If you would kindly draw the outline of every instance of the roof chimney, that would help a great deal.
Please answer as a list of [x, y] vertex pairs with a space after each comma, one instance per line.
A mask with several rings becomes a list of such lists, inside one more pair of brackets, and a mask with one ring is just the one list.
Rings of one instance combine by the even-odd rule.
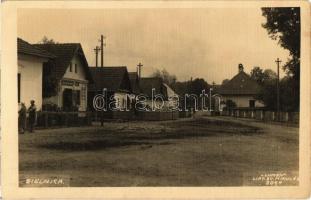
[[239, 73], [244, 71], [243, 63], [242, 65], [241, 62], [238, 66], [238, 71]]

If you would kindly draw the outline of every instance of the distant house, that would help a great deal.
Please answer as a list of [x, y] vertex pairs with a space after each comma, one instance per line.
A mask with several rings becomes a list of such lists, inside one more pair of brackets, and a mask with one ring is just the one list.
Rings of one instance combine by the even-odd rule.
[[34, 44], [35, 47], [42, 49], [51, 53], [55, 55], [56, 57], [47, 63], [46, 68], [49, 72], [48, 76], [54, 77], [56, 82], [56, 92], [54, 95], [47, 97], [43, 97], [44, 104], [55, 104], [63, 110], [72, 110], [87, 111], [87, 93], [88, 85], [92, 80], [91, 74], [89, 70], [88, 64], [83, 51], [81, 44], [77, 43], [57, 43], [55, 44]]
[[256, 100], [256, 96], [260, 93], [261, 89], [261, 88], [257, 83], [256, 81], [252, 80], [248, 74], [244, 72], [244, 68], [242, 64], [239, 64], [238, 69], [239, 70], [237, 75], [236, 75], [230, 80], [224, 84], [216, 87], [215, 91], [222, 101], [223, 102], [227, 103], [228, 101], [236, 103], [236, 107], [241, 108], [247, 108], [264, 107], [264, 104], [258, 100]]
[[138, 73], [136, 72], [129, 72], [129, 77], [131, 84], [133, 94], [140, 94], [139, 79]]
[[[157, 77], [151, 77], [149, 78], [141, 78], [139, 82], [140, 89], [141, 93], [147, 96], [147, 100], [146, 104], [149, 109], [152, 109], [152, 106], [155, 106], [160, 107], [162, 102], [159, 98], [154, 98], [157, 96], [162, 96], [164, 101], [163, 110], [166, 110], [171, 106], [168, 100], [171, 97], [177, 96], [173, 89], [168, 86], [168, 85], [164, 83], [162, 79]], [[152, 94], [152, 90], [153, 92], [153, 97]], [[154, 105], [151, 104], [154, 103]]]
[[19, 38], [17, 39], [18, 67], [18, 72], [17, 76], [18, 86], [18, 103], [24, 103], [28, 108], [30, 105], [30, 100], [34, 100], [38, 110], [42, 109], [42, 84], [43, 64], [48, 62], [50, 58], [51, 60], [56, 56], [44, 50], [38, 48]]
[[100, 94], [104, 94], [103, 91], [106, 90], [106, 97], [107, 101], [105, 102], [107, 110], [110, 103], [114, 101], [116, 103], [114, 106], [115, 108], [119, 108], [123, 110], [131, 107], [131, 101], [129, 97], [132, 92], [131, 83], [128, 72], [126, 66], [117, 66], [115, 67], [90, 67], [90, 69], [94, 83], [89, 85], [89, 102], [88, 104], [91, 109], [93, 109], [93, 99], [95, 95]]

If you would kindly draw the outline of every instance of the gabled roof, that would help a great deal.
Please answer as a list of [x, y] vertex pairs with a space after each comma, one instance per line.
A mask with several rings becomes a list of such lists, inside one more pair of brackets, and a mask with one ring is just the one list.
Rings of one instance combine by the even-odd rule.
[[164, 83], [163, 84], [163, 85], [166, 89], [167, 97], [179, 96], [168, 84]]
[[89, 90], [92, 91], [100, 91], [105, 88], [109, 91], [115, 92], [118, 91], [124, 91], [131, 92], [131, 87], [129, 77], [126, 66], [119, 66], [117, 67], [90, 67], [90, 69], [94, 82], [94, 84], [89, 85]]
[[44, 58], [55, 58], [55, 55], [52, 54], [42, 49], [36, 47], [27, 42], [20, 38], [17, 38], [17, 49], [18, 53], [23, 54], [39, 57]]
[[80, 43], [57, 43], [53, 44], [34, 44], [32, 45], [38, 48], [43, 49], [54, 54], [57, 58], [53, 59], [53, 64], [55, 68], [53, 72], [57, 80], [60, 80], [64, 75], [71, 61], [75, 55], [77, 55], [81, 58], [82, 62], [82, 66], [83, 66], [86, 73], [86, 78], [91, 82], [93, 81], [92, 80], [87, 61], [84, 54], [82, 47]]
[[155, 90], [154, 94], [161, 94], [165, 97], [167, 97], [167, 94], [166, 89], [163, 85], [163, 81], [161, 78], [155, 77], [152, 77], [148, 78], [141, 78], [139, 82], [139, 84], [141, 92], [142, 93], [146, 95], [151, 98], [152, 94], [152, 89], [156, 89]]
[[131, 79], [138, 79], [138, 73], [136, 72], [128, 72], [130, 80]]
[[128, 75], [129, 73], [129, 77], [131, 84], [131, 86], [133, 93], [138, 94], [140, 93], [139, 83], [139, 79], [138, 74], [137, 72], [129, 72]]
[[255, 95], [259, 93], [261, 88], [256, 81], [252, 80], [249, 75], [244, 72], [245, 71], [241, 71], [229, 81], [223, 85], [222, 85], [218, 88], [217, 89], [217, 93], [224, 95]]

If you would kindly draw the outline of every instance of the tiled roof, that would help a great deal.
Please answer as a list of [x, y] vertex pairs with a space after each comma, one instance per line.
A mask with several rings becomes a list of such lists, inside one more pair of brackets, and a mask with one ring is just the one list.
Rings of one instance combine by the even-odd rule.
[[100, 91], [105, 88], [109, 91], [115, 92], [118, 91], [127, 91], [131, 92], [131, 87], [129, 77], [126, 66], [119, 66], [117, 67], [90, 67], [90, 69], [94, 82], [94, 84], [89, 85], [89, 90], [92, 91]]
[[38, 57], [49, 58], [55, 58], [55, 55], [52, 54], [42, 49], [38, 48], [33, 45], [32, 45], [25, 41], [20, 38], [17, 38], [17, 47], [18, 53], [30, 55]]
[[54, 44], [34, 44], [32, 45], [38, 48], [43, 49], [54, 54], [56, 57], [51, 64], [52, 64], [56, 67], [53, 71], [53, 72], [57, 80], [60, 80], [64, 75], [71, 61], [76, 53], [81, 58], [83, 66], [85, 70], [87, 78], [91, 83], [93, 81], [92, 80], [87, 61], [84, 54], [82, 47], [80, 43], [58, 43]]
[[254, 95], [259, 93], [261, 89], [257, 82], [251, 79], [250, 76], [243, 71], [241, 71], [229, 81], [223, 85], [216, 89], [218, 94], [225, 95]]
[[140, 93], [139, 82], [139, 78], [137, 72], [129, 72], [129, 77], [131, 84], [131, 86], [133, 93], [138, 94]]
[[130, 80], [131, 79], [138, 79], [138, 73], [136, 72], [128, 72]]
[[155, 90], [154, 94], [161, 94], [165, 97], [167, 97], [167, 94], [166, 89], [163, 85], [163, 80], [160, 78], [155, 77], [151, 77], [149, 78], [141, 78], [139, 82], [139, 84], [141, 92], [142, 93], [146, 95], [150, 98], [151, 98], [152, 94], [152, 89], [156, 89]]

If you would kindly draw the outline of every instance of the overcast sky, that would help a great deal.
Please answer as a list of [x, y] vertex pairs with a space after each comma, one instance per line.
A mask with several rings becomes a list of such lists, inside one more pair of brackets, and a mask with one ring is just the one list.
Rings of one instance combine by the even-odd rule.
[[57, 10], [47, 9], [43, 10], [25, 9], [18, 11], [18, 36], [31, 43], [36, 43], [41, 40], [44, 35], [61, 43], [81, 43], [90, 67], [95, 65], [95, 56], [94, 49], [96, 45], [100, 45], [99, 41], [101, 33], [106, 36], [106, 47], [104, 51], [104, 66], [127, 66], [129, 71], [136, 71], [136, 66], [139, 62], [143, 62], [143, 76], [150, 76], [155, 69], [165, 68], [170, 74], [175, 74], [180, 81], [187, 80], [191, 78], [203, 78], [210, 83], [215, 82], [220, 84], [223, 79], [230, 78], [238, 72], [238, 64], [242, 63], [247, 73], [255, 66], [259, 66], [264, 69], [269, 68], [276, 70], [275, 58], [279, 57], [285, 63], [289, 54], [274, 41], [269, 38], [267, 32], [261, 25], [266, 19], [262, 17], [260, 8], [253, 8], [249, 9], [243, 8], [213, 8], [191, 9], [113, 9], [91, 10]]

